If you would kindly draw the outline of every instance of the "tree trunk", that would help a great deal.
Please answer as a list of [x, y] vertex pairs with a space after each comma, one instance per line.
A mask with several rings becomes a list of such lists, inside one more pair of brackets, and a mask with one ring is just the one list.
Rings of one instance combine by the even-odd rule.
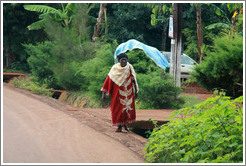
[[197, 40], [198, 48], [199, 60], [199, 64], [203, 58], [201, 48], [203, 41], [202, 26], [201, 11], [201, 5], [196, 5], [196, 11], [197, 27]]
[[11, 52], [10, 47], [11, 46], [7, 45], [6, 52], [5, 56], [6, 54], [6, 66], [9, 70], [11, 67], [11, 62], [12, 64], [11, 56]]
[[97, 23], [95, 24], [94, 31], [92, 38], [92, 42], [95, 42], [100, 35], [101, 25], [103, 18], [104, 12], [106, 11], [106, 7], [107, 3], [101, 3], [100, 5], [100, 9], [97, 20]]

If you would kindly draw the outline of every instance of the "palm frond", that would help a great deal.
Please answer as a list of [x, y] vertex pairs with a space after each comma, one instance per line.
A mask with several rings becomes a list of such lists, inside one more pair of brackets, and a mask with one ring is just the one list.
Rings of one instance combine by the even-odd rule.
[[75, 8], [75, 4], [73, 3], [68, 3], [65, 8], [65, 11], [69, 12], [67, 11], [73, 11]]
[[28, 30], [38, 30], [44, 28], [45, 24], [45, 20], [43, 19], [44, 20], [40, 20], [31, 24], [28, 26], [27, 25]]
[[39, 17], [40, 19], [44, 19], [48, 14], [49, 13], [42, 13], [44, 14], [40, 14]]
[[95, 8], [99, 8], [101, 6], [98, 4], [92, 3], [94, 4], [90, 4], [89, 3], [88, 8], [86, 12], [87, 15], [89, 13], [91, 9]]
[[24, 8], [29, 11], [32, 11], [44, 13], [58, 13], [60, 12], [56, 9], [55, 8], [44, 5], [24, 5]]
[[232, 27], [228, 24], [224, 23], [216, 23], [209, 25], [205, 27], [205, 28], [209, 30], [217, 28], [230, 28]]

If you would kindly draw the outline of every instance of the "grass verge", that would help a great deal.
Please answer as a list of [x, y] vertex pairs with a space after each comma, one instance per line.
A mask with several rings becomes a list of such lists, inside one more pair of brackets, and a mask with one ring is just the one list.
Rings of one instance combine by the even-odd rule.
[[47, 96], [51, 97], [53, 93], [51, 91], [52, 89], [47, 88], [47, 85], [40, 85], [37, 83], [33, 81], [31, 77], [27, 77], [29, 78], [22, 79], [14, 78], [12, 82], [11, 83], [12, 85], [16, 87], [25, 89], [30, 91], [36, 94], [40, 95]]
[[181, 95], [180, 98], [184, 100], [184, 104], [183, 107], [189, 107], [193, 106], [202, 102], [202, 99], [198, 98], [200, 97], [189, 95]]

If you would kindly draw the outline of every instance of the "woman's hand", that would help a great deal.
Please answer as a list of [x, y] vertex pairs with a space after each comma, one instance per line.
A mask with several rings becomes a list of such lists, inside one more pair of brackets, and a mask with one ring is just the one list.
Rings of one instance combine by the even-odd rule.
[[105, 101], [106, 100], [106, 96], [105, 92], [102, 92], [102, 100]]

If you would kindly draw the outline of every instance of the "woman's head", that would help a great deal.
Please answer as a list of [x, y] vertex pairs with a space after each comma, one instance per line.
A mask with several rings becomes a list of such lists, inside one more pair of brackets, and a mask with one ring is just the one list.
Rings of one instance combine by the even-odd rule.
[[117, 56], [118, 60], [119, 64], [120, 62], [121, 67], [125, 67], [127, 63], [128, 59], [128, 56], [124, 53], [122, 53]]

